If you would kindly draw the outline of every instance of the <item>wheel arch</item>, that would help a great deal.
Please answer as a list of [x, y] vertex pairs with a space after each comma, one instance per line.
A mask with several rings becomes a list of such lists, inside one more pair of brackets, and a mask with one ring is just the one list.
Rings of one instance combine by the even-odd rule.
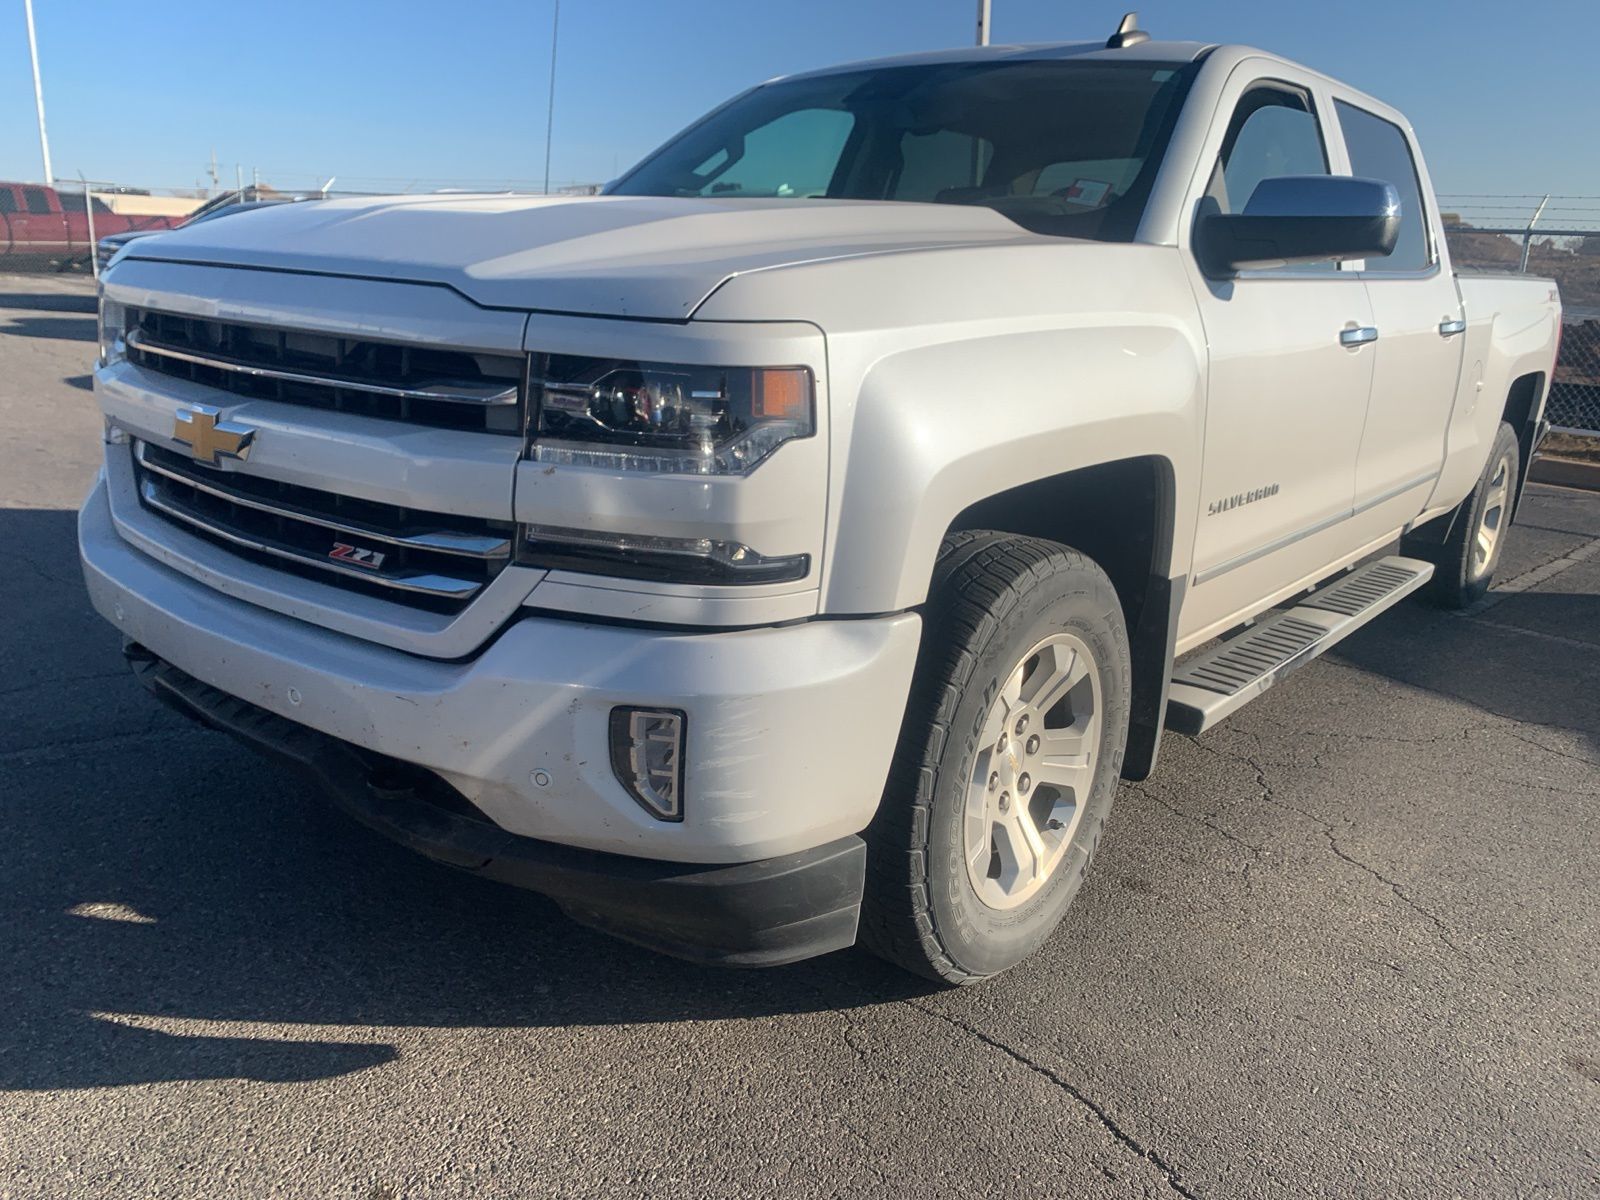
[[1140, 455], [1086, 466], [1028, 482], [972, 502], [952, 520], [944, 536], [970, 529], [983, 529], [1042, 539], [1071, 547], [1093, 560], [1109, 577], [1121, 604], [1129, 638], [1133, 672], [1129, 738], [1122, 776], [1136, 780], [1146, 778], [1154, 768], [1159, 749], [1185, 577], [1172, 575], [1177, 511], [1177, 479], [1173, 461], [1161, 455]]
[[1513, 518], [1529, 473], [1533, 456], [1538, 446], [1544, 399], [1547, 392], [1547, 375], [1541, 371], [1525, 373], [1514, 379], [1509, 387], [1503, 411], [1503, 420], [1511, 425], [1516, 434], [1520, 451], [1519, 475], [1513, 505]]

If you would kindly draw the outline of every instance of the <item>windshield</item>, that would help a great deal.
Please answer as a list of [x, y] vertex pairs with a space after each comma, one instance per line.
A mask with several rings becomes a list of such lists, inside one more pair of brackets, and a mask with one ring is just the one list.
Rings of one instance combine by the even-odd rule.
[[1014, 61], [889, 67], [781, 81], [753, 89], [691, 127], [608, 189], [614, 195], [689, 197], [749, 197], [907, 201], [988, 206], [1037, 233], [1115, 241], [1132, 240], [1192, 72], [1185, 64]]

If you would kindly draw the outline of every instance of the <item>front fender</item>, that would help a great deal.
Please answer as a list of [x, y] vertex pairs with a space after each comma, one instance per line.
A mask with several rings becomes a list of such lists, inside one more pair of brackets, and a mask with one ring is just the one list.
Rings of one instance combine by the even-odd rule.
[[1187, 570], [1202, 433], [1203, 351], [1194, 334], [1179, 321], [1135, 313], [1124, 321], [984, 335], [903, 350], [874, 362], [860, 382], [846, 446], [835, 449], [843, 477], [832, 553], [822, 582], [825, 612], [894, 612], [924, 601], [939, 544], [957, 515], [977, 501], [1037, 480], [1120, 459], [1153, 455], [1169, 462], [1178, 517], [1165, 562], [1154, 564], [1158, 573], [1177, 574]]

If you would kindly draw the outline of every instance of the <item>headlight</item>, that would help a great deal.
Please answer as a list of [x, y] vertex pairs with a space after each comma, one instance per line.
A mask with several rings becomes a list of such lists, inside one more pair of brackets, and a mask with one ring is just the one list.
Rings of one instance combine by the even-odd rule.
[[787, 441], [815, 433], [814, 388], [810, 370], [803, 367], [707, 367], [548, 354], [534, 359], [538, 420], [530, 454], [536, 461], [658, 473], [746, 475]]
[[126, 358], [126, 344], [125, 339], [127, 316], [126, 305], [101, 297], [99, 308], [98, 328], [99, 332], [99, 365], [103, 367], [122, 360]]

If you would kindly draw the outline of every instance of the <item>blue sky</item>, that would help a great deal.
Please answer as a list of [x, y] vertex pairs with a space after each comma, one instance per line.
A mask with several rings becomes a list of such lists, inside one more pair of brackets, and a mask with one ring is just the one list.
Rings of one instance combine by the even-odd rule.
[[[306, 187], [327, 176], [371, 189], [542, 179], [552, 0], [421, 2], [170, 0], [34, 0], [55, 172], [151, 185], [194, 186], [214, 148], [226, 183], [239, 163], [281, 186]], [[1139, 4], [1144, 26], [1162, 37], [1247, 42], [1290, 55], [1383, 97], [1412, 116], [1441, 192], [1600, 193], [1600, 128], [1593, 56], [1600, 39], [1600, 4], [1593, 0], [1320, 2], [1291, 0], [1163, 0]], [[606, 180], [714, 103], [763, 78], [840, 61], [971, 42], [975, 0], [563, 0], [552, 169], [554, 180]], [[40, 177], [22, 0], [0, 0], [0, 179]], [[996, 43], [1105, 37], [1124, 9], [1120, 0], [993, 0]]]

